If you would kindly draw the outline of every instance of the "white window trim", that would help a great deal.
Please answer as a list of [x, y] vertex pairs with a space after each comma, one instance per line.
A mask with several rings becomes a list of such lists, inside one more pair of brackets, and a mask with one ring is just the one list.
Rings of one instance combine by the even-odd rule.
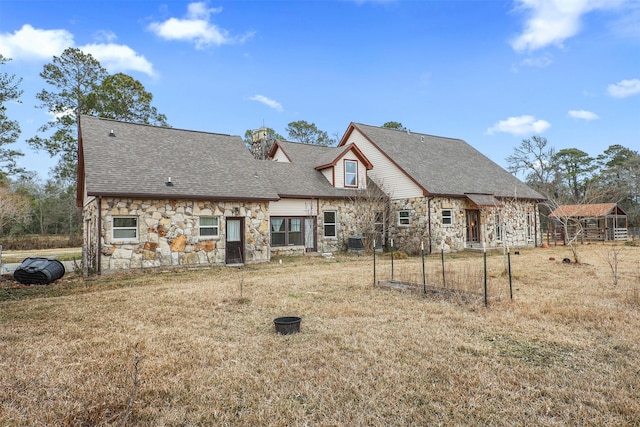
[[[397, 214], [397, 225], [400, 227], [406, 227], [410, 226], [411, 222], [411, 211], [409, 210], [399, 210]], [[401, 218], [401, 213], [403, 213], [404, 212], [408, 213], [406, 218]], [[406, 219], [407, 223], [403, 224], [401, 221], [402, 219]]]
[[[220, 239], [220, 216], [201, 216], [200, 218], [198, 230], [199, 238], [201, 240], [205, 240]], [[202, 218], [212, 218], [217, 219], [217, 225], [202, 225]], [[202, 235], [202, 228], [207, 229], [216, 229], [216, 235]]]
[[[112, 241], [117, 242], [139, 242], [139, 231], [138, 229], [139, 221], [137, 216], [128, 216], [116, 216], [112, 217], [112, 231], [111, 233]], [[116, 227], [115, 225], [116, 219], [135, 219], [136, 224], [135, 227]], [[129, 237], [119, 238], [115, 236], [116, 230], [135, 230], [135, 237]]]
[[[454, 217], [453, 213], [453, 209], [449, 208], [446, 208], [441, 210], [441, 222], [443, 226], [448, 227], [453, 226], [453, 217]], [[448, 217], [450, 221], [449, 223], [445, 223], [444, 219]], [[450, 212], [448, 216], [447, 217], [444, 213], [446, 211]]]
[[[343, 163], [344, 169], [344, 187], [351, 188], [358, 188], [359, 180], [358, 172], [359, 168], [359, 165], [357, 160], [344, 159], [344, 165]], [[355, 175], [355, 185], [347, 185], [347, 176], [348, 174]], [[347, 172], [347, 164], [349, 163], [354, 163], [355, 165], [355, 172]]]
[[[323, 237], [329, 239], [337, 239], [338, 233], [338, 214], [336, 210], [325, 210], [327, 211], [323, 211]], [[334, 214], [334, 222], [333, 223], [325, 221], [325, 216], [324, 214], [328, 212], [333, 212]], [[334, 235], [327, 235], [325, 226], [327, 225], [333, 225], [334, 227]]]

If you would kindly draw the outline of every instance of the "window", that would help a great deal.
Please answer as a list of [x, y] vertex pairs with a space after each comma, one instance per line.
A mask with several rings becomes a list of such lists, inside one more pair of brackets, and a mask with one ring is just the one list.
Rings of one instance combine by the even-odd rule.
[[503, 240], [502, 233], [502, 224], [500, 212], [497, 208], [494, 213], [495, 231], [495, 237], [496, 241], [501, 241]]
[[302, 217], [270, 217], [271, 227], [271, 246], [282, 246], [305, 245], [305, 223]]
[[337, 211], [323, 211], [323, 223], [324, 237], [337, 237], [337, 223], [336, 225]]
[[201, 237], [219, 237], [219, 217], [200, 217], [199, 233]]
[[401, 226], [406, 226], [410, 225], [410, 212], [407, 210], [403, 210], [398, 212], [398, 225]]
[[452, 209], [444, 209], [441, 211], [442, 219], [442, 224], [445, 225], [452, 225], [453, 221]]
[[113, 217], [113, 240], [137, 240], [138, 236], [137, 217]]
[[528, 212], [526, 213], [527, 221], [527, 240], [530, 242], [534, 240], [535, 234], [535, 217], [533, 212]]
[[357, 177], [358, 165], [357, 161], [345, 160], [344, 166], [345, 168], [345, 187], [358, 187], [358, 182]]

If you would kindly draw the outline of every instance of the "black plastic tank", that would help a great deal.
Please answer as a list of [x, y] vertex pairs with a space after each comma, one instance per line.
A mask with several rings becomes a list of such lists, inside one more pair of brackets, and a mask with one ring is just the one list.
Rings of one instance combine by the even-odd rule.
[[14, 279], [23, 284], [48, 284], [63, 277], [65, 273], [65, 266], [59, 261], [53, 258], [27, 257], [14, 272]]

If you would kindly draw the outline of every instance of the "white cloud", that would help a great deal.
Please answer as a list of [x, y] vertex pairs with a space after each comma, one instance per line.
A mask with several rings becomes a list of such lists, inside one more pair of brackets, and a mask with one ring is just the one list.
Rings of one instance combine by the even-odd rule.
[[189, 3], [185, 19], [174, 18], [170, 18], [163, 22], [154, 22], [149, 25], [148, 29], [163, 39], [170, 40], [190, 41], [195, 43], [197, 49], [202, 49], [212, 45], [220, 45], [244, 42], [247, 38], [252, 37], [252, 32], [240, 37], [230, 36], [229, 32], [210, 22], [210, 16], [221, 12], [223, 8], [208, 8], [205, 2]]
[[256, 95], [248, 99], [259, 102], [264, 104], [271, 108], [272, 108], [282, 113], [283, 109], [282, 105], [278, 102], [261, 95]]
[[592, 112], [584, 110], [570, 110], [569, 112], [568, 110], [568, 115], [573, 118], [585, 120], [595, 120], [600, 119], [598, 115]]
[[515, 10], [525, 10], [528, 15], [523, 32], [510, 43], [515, 51], [532, 51], [552, 45], [561, 47], [565, 40], [577, 34], [581, 28], [581, 20], [582, 16], [595, 10], [610, 9], [615, 8], [623, 4], [626, 0], [517, 0], [519, 5]]
[[143, 56], [137, 53], [128, 46], [110, 43], [108, 44], [90, 44], [80, 47], [83, 52], [92, 54], [109, 72], [123, 72], [131, 70], [141, 72], [151, 76], [155, 75], [152, 64]]
[[608, 92], [610, 96], [618, 98], [622, 98], [634, 95], [640, 94], [640, 79], [632, 79], [628, 80], [623, 80], [615, 84], [610, 84], [608, 87]]
[[551, 54], [545, 54], [540, 56], [532, 56], [524, 59], [521, 63], [522, 66], [532, 67], [539, 68], [544, 68], [548, 66], [553, 62]]
[[487, 130], [487, 134], [492, 135], [496, 132], [502, 132], [516, 135], [535, 134], [541, 133], [550, 127], [550, 123], [544, 120], [536, 120], [534, 116], [527, 115], [516, 117], [511, 117], [505, 120], [500, 121]]
[[[11, 34], [0, 34], [0, 51], [3, 56], [16, 60], [41, 60], [50, 61], [54, 56], [58, 56], [66, 49], [75, 45], [73, 35], [66, 30], [46, 30], [34, 28], [30, 25], [26, 24], [20, 29]], [[83, 52], [92, 54], [106, 68], [110, 71], [127, 71], [132, 70], [142, 72], [151, 75], [155, 74], [151, 63], [128, 46], [111, 43], [95, 43], [79, 47]], [[95, 34], [101, 39], [115, 40], [116, 36], [111, 32], [103, 31]]]
[[41, 60], [43, 59], [50, 60], [53, 56], [61, 54], [65, 49], [74, 45], [73, 35], [69, 32], [61, 29], [53, 30], [34, 29], [31, 25], [25, 24], [21, 29], [14, 32], [13, 34], [5, 33], [0, 34], [0, 50], [3, 56], [17, 60]]

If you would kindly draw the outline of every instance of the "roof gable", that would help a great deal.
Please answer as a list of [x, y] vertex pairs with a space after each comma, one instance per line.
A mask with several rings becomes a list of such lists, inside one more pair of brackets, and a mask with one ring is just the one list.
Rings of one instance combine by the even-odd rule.
[[447, 138], [356, 123], [351, 123], [340, 142], [339, 146], [346, 144], [351, 133], [357, 130], [411, 179], [424, 189], [427, 194], [436, 195], [465, 196], [465, 194], [487, 194], [502, 198], [524, 198], [541, 200], [545, 198], [530, 188], [463, 140], [451, 138]]
[[367, 170], [371, 170], [374, 166], [372, 164], [364, 154], [355, 144], [351, 143], [343, 148], [342, 150], [338, 150], [338, 155], [332, 160], [328, 163], [319, 165], [314, 169], [320, 170], [331, 167], [335, 167], [336, 164], [350, 152], [354, 154], [363, 164]]

